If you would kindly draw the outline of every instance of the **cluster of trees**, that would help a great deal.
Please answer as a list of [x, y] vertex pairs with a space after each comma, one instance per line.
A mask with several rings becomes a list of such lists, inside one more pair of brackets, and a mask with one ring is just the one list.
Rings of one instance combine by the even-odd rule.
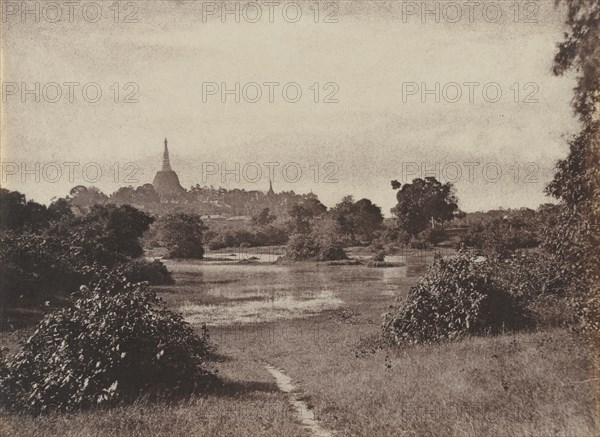
[[355, 202], [352, 196], [347, 196], [331, 210], [331, 214], [332, 218], [337, 225], [342, 238], [351, 244], [358, 240], [368, 242], [372, 241], [376, 233], [381, 230], [383, 219], [381, 208], [374, 204], [368, 199], [364, 198]]
[[206, 234], [206, 244], [212, 250], [230, 247], [251, 247], [281, 245], [286, 244], [288, 240], [288, 235], [286, 227], [286, 221], [272, 214], [270, 208], [265, 208], [250, 220], [252, 221], [236, 221], [232, 222], [224, 221], [212, 221]]
[[238, 222], [212, 222], [205, 236], [208, 247], [213, 250], [228, 247], [249, 247], [286, 244], [293, 239], [298, 242], [298, 236], [304, 236], [318, 232], [324, 233], [325, 228], [329, 232], [328, 239], [334, 241], [342, 247], [354, 244], [369, 243], [378, 236], [383, 227], [383, 216], [380, 208], [367, 199], [354, 200], [351, 195], [344, 197], [341, 202], [329, 210], [326, 206], [321, 203], [316, 195], [310, 194], [303, 197], [301, 201], [291, 204], [283, 217], [277, 215], [269, 208], [264, 208], [252, 217], [250, 221]]
[[3, 301], [1, 307], [38, 301], [75, 291], [80, 285], [96, 281], [99, 273], [108, 270], [116, 271], [125, 276], [140, 279], [148, 275], [153, 282], [170, 283], [172, 279], [164, 266], [159, 263], [150, 263], [139, 258], [143, 253], [140, 239], [154, 220], [151, 216], [128, 205], [110, 205], [94, 204], [83, 212], [69, 206], [63, 198], [47, 207], [26, 199], [21, 193], [0, 189], [0, 275]]
[[[354, 200], [352, 196], [347, 196], [329, 211], [313, 193], [297, 197], [297, 201], [288, 205], [284, 214], [278, 215], [269, 207], [262, 208], [248, 221], [233, 222], [218, 220], [211, 221], [211, 229], [203, 223], [198, 214], [182, 211], [170, 212], [154, 217], [135, 208], [138, 202], [152, 202], [157, 200], [156, 193], [150, 184], [135, 188], [125, 187], [118, 190], [109, 197], [93, 187], [75, 186], [66, 198], [57, 200], [48, 207], [27, 200], [19, 193], [4, 192], [2, 220], [6, 227], [30, 230], [51, 228], [55, 239], [63, 238], [66, 245], [77, 245], [73, 238], [80, 235], [75, 229], [86, 229], [86, 237], [93, 243], [81, 245], [80, 254], [84, 264], [92, 261], [111, 268], [117, 264], [106, 251], [113, 251], [129, 259], [134, 259], [143, 253], [138, 239], [144, 234], [144, 242], [151, 247], [161, 246], [167, 248], [167, 257], [182, 258], [203, 258], [205, 243], [212, 250], [228, 247], [246, 247], [287, 244], [292, 241], [299, 245], [309, 234], [313, 240], [306, 243], [305, 253], [315, 253], [313, 248], [320, 245], [342, 247], [354, 244], [367, 244], [377, 237], [383, 228], [383, 216], [380, 208], [367, 199]], [[114, 226], [108, 234], [102, 227], [107, 220]], [[322, 253], [342, 253], [337, 250], [315, 251]], [[103, 241], [96, 241], [97, 235], [104, 235]], [[309, 255], [302, 258], [317, 258], [322, 255]], [[123, 217], [115, 218], [116, 211]]]
[[9, 191], [0, 187], [0, 231], [38, 231], [48, 226], [51, 221], [55, 221], [66, 215], [71, 214], [71, 210], [68, 203], [64, 198], [52, 203], [49, 207], [47, 207], [31, 200], [27, 201], [25, 195], [16, 191]]
[[332, 221], [333, 225], [331, 229], [336, 237], [347, 246], [362, 242], [370, 242], [382, 228], [383, 216], [380, 207], [374, 204], [368, 199], [354, 200], [353, 196], [345, 196], [341, 201], [328, 211], [326, 207], [315, 197], [307, 199], [301, 203], [293, 205], [289, 212], [290, 220], [289, 224], [290, 234], [310, 232], [316, 219], [322, 220], [327, 219]]
[[468, 214], [462, 219], [457, 220], [454, 224], [464, 224], [468, 226], [466, 232], [462, 234], [457, 245], [480, 249], [487, 253], [505, 255], [515, 250], [539, 247], [545, 240], [547, 232], [554, 227], [559, 214], [560, 206], [545, 203], [536, 210], [525, 208], [514, 210], [494, 210], [483, 213], [474, 213]]
[[382, 229], [383, 219], [381, 208], [374, 204], [368, 199], [361, 199], [355, 202], [352, 196], [345, 196], [342, 201], [329, 210], [315, 198], [308, 199], [304, 202], [294, 205], [289, 212], [290, 219], [288, 224], [290, 236], [287, 248], [287, 257], [293, 259], [306, 259], [329, 260], [343, 259], [347, 258], [343, 248], [349, 245], [365, 242], [372, 242]]
[[469, 248], [481, 249], [488, 253], [505, 254], [513, 250], [539, 247], [547, 238], [548, 231], [556, 227], [560, 213], [561, 206], [548, 203], [540, 206], [537, 210], [527, 208], [490, 210], [485, 212], [463, 213], [458, 206], [458, 200], [452, 183], [443, 184], [432, 177], [422, 179], [415, 179], [410, 184], [401, 185], [396, 181], [392, 181], [392, 187], [397, 190], [397, 204], [392, 210], [394, 218], [393, 223], [383, 237], [388, 241], [399, 242], [417, 248], [445, 241], [459, 247], [465, 246]]

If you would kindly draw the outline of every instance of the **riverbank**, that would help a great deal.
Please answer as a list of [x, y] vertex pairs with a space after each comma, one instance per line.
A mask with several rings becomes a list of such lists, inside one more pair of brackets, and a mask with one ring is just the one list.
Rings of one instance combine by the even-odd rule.
[[[267, 365], [290, 378], [295, 398], [305, 404], [321, 428], [342, 436], [358, 435], [505, 436], [595, 436], [598, 432], [591, 353], [578, 337], [563, 329], [468, 339], [459, 342], [410, 348], [404, 351], [374, 349], [374, 339], [380, 331], [381, 315], [396, 298], [402, 298], [426, 267], [419, 257], [409, 257], [405, 267], [373, 270], [364, 266], [333, 266], [315, 265], [279, 266], [267, 264], [254, 266], [167, 262], [178, 284], [156, 289], [170, 308], [177, 310], [186, 305], [228, 308], [234, 320], [198, 318], [213, 324], [209, 329], [218, 349], [214, 364], [226, 384], [217, 392], [178, 400], [160, 401], [140, 400], [129, 406], [35, 418], [23, 416], [0, 417], [1, 435], [64, 436], [96, 435], [105, 436], [171, 436], [212, 435], [311, 436], [290, 403], [290, 393], [282, 392]], [[335, 306], [304, 314], [293, 311], [293, 305], [318, 301], [325, 292], [337, 300]], [[260, 320], [266, 314], [279, 314], [277, 301], [294, 298], [285, 317]], [[237, 309], [254, 304], [259, 320], [248, 320], [249, 311], [240, 318]]]

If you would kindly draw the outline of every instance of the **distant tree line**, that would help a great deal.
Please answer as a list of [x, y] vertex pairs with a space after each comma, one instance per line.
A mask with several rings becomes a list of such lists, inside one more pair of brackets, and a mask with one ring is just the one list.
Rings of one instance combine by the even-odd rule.
[[205, 215], [238, 216], [252, 216], [257, 214], [265, 208], [269, 208], [273, 213], [283, 217], [291, 205], [311, 196], [293, 193], [293, 191], [276, 193], [269, 195], [257, 190], [231, 189], [195, 186], [175, 198], [162, 202], [152, 184], [145, 184], [138, 187], [129, 186], [120, 188], [110, 195], [105, 194], [95, 187], [76, 186], [69, 192], [69, 200], [71, 205], [83, 208], [100, 203], [126, 204], [133, 205], [150, 213], [158, 215], [166, 214], [174, 211]]

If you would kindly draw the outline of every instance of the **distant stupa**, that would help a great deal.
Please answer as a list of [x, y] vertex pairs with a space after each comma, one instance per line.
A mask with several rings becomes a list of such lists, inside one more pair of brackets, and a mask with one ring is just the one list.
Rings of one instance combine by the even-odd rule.
[[156, 173], [153, 183], [153, 187], [158, 194], [161, 200], [174, 200], [185, 192], [184, 188], [180, 184], [177, 174], [171, 169], [168, 147], [168, 142], [165, 137], [164, 144], [164, 149], [162, 165], [162, 169]]
[[272, 187], [272, 182], [270, 178], [269, 180], [269, 189], [267, 193], [266, 192], [267, 196], [274, 196], [275, 194], [275, 193]]

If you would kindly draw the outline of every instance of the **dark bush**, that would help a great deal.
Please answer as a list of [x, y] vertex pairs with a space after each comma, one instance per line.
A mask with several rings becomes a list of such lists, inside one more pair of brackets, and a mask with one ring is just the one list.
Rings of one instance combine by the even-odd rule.
[[430, 247], [430, 244], [425, 236], [421, 234], [418, 235], [410, 238], [410, 240], [408, 244], [411, 249], [419, 249], [421, 250], [426, 249]]
[[459, 245], [464, 245], [468, 247], [480, 249], [484, 250], [487, 254], [497, 256], [507, 256], [516, 250], [520, 249], [536, 247], [540, 245], [540, 238], [539, 233], [540, 223], [533, 217], [522, 217], [518, 215], [512, 217], [504, 217], [498, 218], [472, 226], [461, 238]]
[[320, 261], [327, 261], [344, 260], [349, 259], [343, 248], [340, 244], [330, 241], [322, 241], [318, 243], [319, 250], [317, 259]]
[[3, 364], [0, 379], [0, 388], [5, 406], [17, 411], [41, 412], [53, 409], [68, 410], [130, 399], [144, 392], [156, 393], [161, 392], [171, 393], [184, 392], [204, 387], [213, 377], [206, 369], [205, 360], [211, 346], [206, 331], [200, 336], [178, 315], [166, 310], [156, 295], [143, 284], [126, 285], [116, 293], [97, 288], [92, 290], [82, 287], [81, 296], [75, 299], [70, 307], [61, 309], [47, 315], [38, 325], [33, 335], [24, 343], [22, 351]]
[[163, 263], [158, 260], [148, 261], [144, 259], [135, 259], [137, 260], [132, 260], [121, 266], [119, 270], [122, 271], [123, 276], [131, 283], [135, 283], [147, 281], [152, 285], [170, 285], [175, 283], [175, 282], [171, 274]]
[[525, 301], [532, 301], [540, 296], [547, 295], [555, 296], [566, 292], [567, 282], [555, 257], [543, 250], [517, 251], [504, 258], [495, 260], [495, 265], [492, 270], [496, 281], [503, 289], [507, 290], [516, 297]]
[[167, 249], [169, 258], [186, 258], [199, 259], [203, 258], [204, 254], [203, 242], [204, 238], [204, 232], [208, 229], [197, 214], [189, 214], [181, 212], [162, 216], [157, 223], [157, 232], [158, 238], [164, 245]]
[[97, 263], [107, 266], [112, 267], [130, 259], [139, 257], [144, 253], [140, 240], [154, 219], [147, 214], [128, 205], [93, 205], [86, 214], [72, 217], [68, 216], [55, 223], [44, 236], [60, 244], [61, 255], [64, 257], [68, 256], [70, 262], [77, 266], [82, 266]]
[[372, 260], [372, 261], [377, 262], [384, 262], [385, 260], [385, 252], [384, 250], [380, 250], [373, 255]]
[[423, 238], [430, 243], [434, 245], [438, 245], [440, 243], [444, 241], [448, 238], [447, 234], [445, 230], [440, 228], [435, 228], [433, 229], [429, 228], [423, 232]]
[[568, 291], [569, 278], [562, 270], [559, 262], [553, 255], [543, 250], [536, 250], [530, 251], [516, 251], [502, 258], [493, 257], [489, 262], [494, 281], [502, 288], [506, 290], [530, 310], [538, 326], [573, 325], [575, 318], [575, 312]]
[[341, 244], [329, 239], [319, 238], [311, 234], [303, 234], [299, 233], [291, 235], [286, 248], [286, 257], [293, 260], [312, 260], [323, 261], [344, 260], [348, 258]]
[[69, 259], [69, 251], [56, 239], [30, 233], [17, 233], [9, 231], [0, 231], [0, 309], [16, 305], [34, 304], [53, 297], [63, 290], [74, 290], [82, 282], [82, 277], [73, 264]]
[[287, 243], [288, 237], [286, 232], [283, 228], [271, 225], [253, 227], [248, 229], [226, 230], [210, 230], [205, 234], [208, 242], [208, 247], [212, 250], [216, 250], [229, 247], [253, 247], [279, 245]]
[[319, 255], [319, 248], [315, 239], [309, 234], [302, 234], [298, 233], [292, 235], [289, 240], [286, 249], [286, 257], [287, 257], [293, 260], [306, 260], [317, 259]]
[[409, 233], [402, 229], [398, 229], [396, 234], [396, 238], [394, 242], [396, 242], [402, 245], [408, 245], [411, 239], [411, 235]]
[[528, 312], [515, 297], [500, 287], [495, 281], [484, 257], [474, 258], [462, 252], [457, 258], [445, 259], [437, 256], [431, 268], [418, 284], [412, 287], [406, 300], [384, 317], [383, 334], [397, 344], [427, 343], [469, 335], [493, 333], [521, 328], [529, 325], [530, 319]]
[[[76, 244], [56, 235], [40, 235], [27, 232], [19, 233], [8, 231], [0, 231], [0, 306], [0, 312], [7, 307], [35, 305], [46, 300], [54, 300], [59, 296], [67, 296], [81, 285], [95, 280], [97, 275], [112, 271], [126, 277], [131, 282], [147, 281], [154, 285], [162, 285], [174, 283], [171, 275], [160, 261], [149, 262], [143, 259], [132, 259], [119, 253], [113, 256], [109, 266], [93, 259], [91, 255], [95, 247], [100, 247], [91, 239], [80, 239]], [[106, 246], [97, 251], [106, 254], [110, 252]], [[79, 256], [83, 252], [88, 252], [91, 256]], [[101, 259], [106, 262], [109, 258], [102, 255]], [[72, 232], [79, 232], [75, 227]]]

